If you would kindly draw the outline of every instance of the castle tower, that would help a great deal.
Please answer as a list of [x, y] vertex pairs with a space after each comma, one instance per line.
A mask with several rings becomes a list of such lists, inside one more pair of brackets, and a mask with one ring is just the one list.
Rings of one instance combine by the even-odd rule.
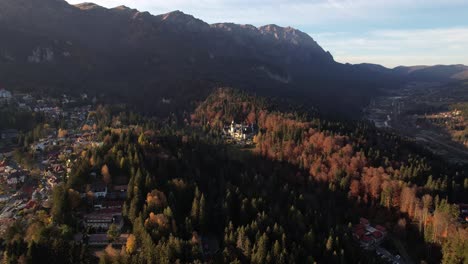
[[232, 135], [235, 131], [235, 126], [234, 119], [231, 124], [230, 131]]

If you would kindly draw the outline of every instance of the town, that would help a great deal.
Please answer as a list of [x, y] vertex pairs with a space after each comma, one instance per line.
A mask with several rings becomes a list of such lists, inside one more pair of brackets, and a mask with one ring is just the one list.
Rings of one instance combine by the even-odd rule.
[[[18, 220], [26, 220], [32, 217], [40, 210], [51, 210], [54, 187], [64, 182], [69, 177], [73, 165], [82, 153], [87, 150], [98, 148], [104, 143], [98, 139], [93, 111], [94, 100], [88, 100], [86, 94], [76, 98], [64, 95], [60, 98], [41, 98], [35, 99], [31, 94], [14, 94], [4, 89], [0, 89], [0, 103], [4, 109], [13, 109], [33, 115], [38, 115], [42, 121], [39, 127], [34, 129], [36, 135], [28, 135], [27, 131], [7, 128], [0, 130], [0, 236], [4, 236], [7, 229]], [[114, 244], [124, 245], [129, 234], [120, 234], [123, 226], [122, 211], [122, 206], [127, 196], [127, 179], [123, 179], [120, 184], [110, 184], [103, 181], [102, 171], [92, 171], [89, 176], [93, 181], [78, 190], [69, 190], [71, 199], [75, 199], [76, 208], [74, 212], [80, 221], [78, 231], [74, 236], [76, 243], [85, 243], [91, 246], [100, 246], [107, 245], [111, 239]], [[114, 234], [112, 238], [106, 233], [110, 230]], [[22, 146], [25, 151], [18, 150], [17, 145]], [[52, 124], [60, 124], [66, 128], [57, 127]]]
[[[278, 219], [283, 222], [280, 228], [277, 223], [267, 221], [262, 205], [278, 192], [285, 197], [293, 193], [288, 184], [284, 185], [272, 176], [275, 167], [284, 163], [273, 164], [269, 161], [253, 170], [249, 169], [260, 161], [257, 156], [251, 156], [263, 145], [266, 150], [265, 140], [274, 140], [278, 132], [289, 132], [291, 137], [313, 133], [313, 129], [301, 132], [302, 123], [295, 123], [297, 131], [277, 130], [276, 122], [285, 122], [273, 113], [269, 122], [232, 121], [216, 127], [212, 134], [206, 134], [201, 127], [186, 126], [184, 133], [172, 128], [172, 122], [144, 118], [116, 106], [101, 106], [84, 94], [78, 96], [62, 95], [54, 98], [31, 94], [18, 94], [3, 90], [2, 111], [11, 113], [11, 118], [1, 124], [0, 155], [0, 233], [8, 243], [0, 244], [1, 255], [16, 257], [13, 246], [17, 241], [11, 234], [26, 237], [18, 239], [31, 250], [35, 250], [37, 237], [42, 237], [41, 243], [47, 243], [44, 233], [34, 231], [38, 222], [64, 235], [53, 242], [51, 249], [60, 238], [77, 251], [89, 251], [89, 259], [110, 260], [141, 257], [148, 248], [163, 247], [184, 247], [193, 257], [210, 261], [223, 255], [230, 246], [251, 250], [258, 246], [249, 246], [250, 238], [272, 236], [272, 247], [278, 256], [282, 255], [279, 249], [295, 242], [284, 235], [284, 227], [289, 228], [289, 218], [297, 220], [295, 226], [319, 217], [317, 213], [302, 215], [301, 210], [306, 208], [306, 201], [318, 203], [331, 197], [306, 195], [296, 196], [297, 206], [291, 206], [287, 217]], [[315, 251], [327, 250], [332, 259], [336, 258], [341, 246], [336, 246], [342, 241], [364, 260], [377, 259], [383, 263], [411, 263], [412, 252], [406, 249], [404, 234], [418, 224], [401, 213], [397, 224], [388, 221], [384, 214], [362, 212], [349, 217], [334, 229], [320, 234], [323, 244]], [[249, 201], [241, 189], [232, 187], [233, 180], [245, 182], [244, 189], [257, 185], [274, 184], [280, 189]], [[227, 147], [251, 160], [240, 175], [236, 168], [239, 164], [236, 160], [224, 159], [223, 149]], [[438, 221], [437, 208], [419, 209], [420, 226]], [[467, 224], [468, 212], [466, 204], [458, 204], [453, 210], [460, 210], [457, 215], [460, 226]], [[307, 141], [318, 147], [307, 150], [312, 153], [319, 148], [326, 149], [324, 135], [310, 137]], [[313, 232], [297, 235], [309, 247], [325, 221]], [[215, 161], [232, 166], [230, 170], [211, 171]], [[204, 196], [217, 185], [224, 186], [221, 195]], [[291, 170], [290, 176], [302, 181], [303, 168]], [[383, 169], [369, 170], [369, 175], [387, 178]], [[219, 228], [219, 232], [211, 225], [218, 225], [222, 214], [228, 215], [235, 211]], [[209, 139], [217, 144], [197, 154], [195, 147], [204, 148]], [[233, 221], [246, 223], [234, 232]], [[346, 145], [335, 159], [352, 148]], [[345, 191], [354, 196], [353, 189], [346, 187]], [[259, 234], [257, 220], [265, 232]], [[238, 202], [242, 202], [239, 212], [235, 212]], [[218, 206], [222, 206], [224, 213], [218, 214]], [[360, 163], [358, 156], [349, 159]], [[180, 249], [177, 258], [184, 258]], [[283, 147], [292, 142], [282, 141]], [[404, 195], [392, 197], [403, 200]], [[202, 176], [204, 181], [193, 181]], [[224, 203], [217, 203], [220, 196]]]
[[451, 111], [447, 111], [428, 114], [417, 116], [416, 124], [420, 127], [427, 127], [432, 125], [439, 128], [448, 133], [451, 137], [453, 141], [458, 142], [464, 146], [464, 147], [468, 147], [468, 134], [466, 130], [467, 126], [467, 123], [463, 114], [461, 110], [455, 109]]

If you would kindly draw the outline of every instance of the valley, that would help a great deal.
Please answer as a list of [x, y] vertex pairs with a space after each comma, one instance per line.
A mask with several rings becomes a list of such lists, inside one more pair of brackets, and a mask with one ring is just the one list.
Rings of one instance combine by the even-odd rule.
[[392, 131], [407, 137], [426, 147], [434, 153], [442, 156], [454, 163], [464, 163], [468, 162], [468, 151], [464, 137], [462, 131], [465, 130], [464, 119], [461, 112], [455, 108], [457, 104], [468, 101], [468, 96], [466, 93], [466, 84], [462, 83], [443, 84], [435, 83], [413, 83], [402, 88], [388, 91], [383, 95], [373, 99], [369, 107], [364, 110], [364, 115], [366, 119], [374, 123], [376, 127]]
[[[125, 4], [164, 14], [153, 14], [124, 6], [111, 7], [102, 1], [80, 4], [73, 0], [0, 0], [0, 183], [0, 263], [139, 263], [221, 263], [246, 264], [327, 263], [421, 263], [468, 264], [468, 65], [468, 57], [462, 58], [468, 40], [454, 36], [468, 36], [468, 29], [422, 29], [430, 22], [413, 27], [405, 20], [397, 25], [353, 22], [334, 26], [327, 22], [320, 25], [307, 20], [323, 16], [310, 14], [300, 23], [268, 17], [260, 11], [263, 6], [286, 12], [290, 2], [254, 5], [249, 1], [236, 1], [255, 12], [236, 19], [214, 7], [223, 1], [209, 1], [211, 12], [216, 11], [216, 19], [186, 6], [174, 8], [173, 1], [167, 1], [168, 10], [140, 5], [143, 1], [118, 0]], [[308, 8], [326, 7], [326, 17], [343, 3], [354, 5], [356, 1], [328, 1], [323, 5], [314, 2]], [[379, 1], [380, 6], [405, 1]], [[406, 40], [427, 37], [427, 43]]]

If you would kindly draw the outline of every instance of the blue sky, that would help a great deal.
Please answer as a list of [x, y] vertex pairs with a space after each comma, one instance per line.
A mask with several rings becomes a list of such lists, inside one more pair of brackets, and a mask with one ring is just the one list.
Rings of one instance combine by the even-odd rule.
[[[154, 14], [163, 14], [177, 9], [210, 23], [229, 22], [259, 26], [267, 24], [275, 24], [294, 27], [309, 34], [326, 50], [330, 51], [336, 60], [340, 62], [359, 63], [363, 62], [376, 63], [390, 67], [405, 65], [468, 64], [468, 0], [297, 0], [150, 0], [94, 0], [95, 3], [108, 7], [124, 5]], [[83, 2], [79, 0], [67, 0], [71, 4]]]

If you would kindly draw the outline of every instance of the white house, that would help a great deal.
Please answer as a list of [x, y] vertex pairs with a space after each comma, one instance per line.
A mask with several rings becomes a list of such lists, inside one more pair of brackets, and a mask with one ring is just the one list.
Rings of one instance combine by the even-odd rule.
[[0, 131], [0, 138], [3, 139], [13, 139], [17, 137], [19, 133], [18, 134], [18, 130], [14, 129], [7, 129]]
[[7, 184], [10, 185], [14, 185], [18, 183], [18, 178], [15, 176], [11, 176], [13, 177], [9, 177], [7, 180]]
[[106, 185], [102, 183], [96, 183], [89, 185], [88, 191], [84, 191], [86, 192], [81, 193], [81, 198], [86, 197], [87, 193], [90, 192], [92, 193], [95, 198], [104, 198], [107, 196], [108, 190], [107, 185]]
[[10, 196], [8, 195], [0, 195], [0, 202], [7, 202], [10, 198]]
[[103, 188], [105, 189], [101, 189], [94, 192], [94, 196], [97, 198], [101, 197], [104, 198], [107, 196], [107, 187]]
[[2, 88], [1, 90], [0, 88], [0, 98], [8, 99], [12, 98], [12, 96], [11, 92], [8, 91]]
[[24, 183], [25, 179], [25, 175], [10, 175], [7, 179], [7, 184], [10, 185], [14, 185], [21, 182], [22, 183]]
[[45, 150], [46, 146], [45, 147], [45, 143], [39, 143], [37, 144], [33, 144], [32, 146], [32, 150], [40, 152], [38, 151], [42, 151], [41, 152]]

